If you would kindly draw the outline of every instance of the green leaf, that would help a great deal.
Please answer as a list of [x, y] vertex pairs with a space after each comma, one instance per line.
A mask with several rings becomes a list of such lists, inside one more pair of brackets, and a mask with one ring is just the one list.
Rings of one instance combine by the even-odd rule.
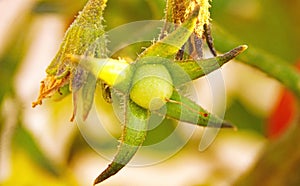
[[115, 174], [125, 166], [132, 158], [140, 146], [141, 146], [145, 139], [148, 127], [149, 111], [142, 108], [138, 106], [132, 101], [128, 101], [126, 112], [126, 120], [121, 139], [121, 143], [112, 163], [94, 180], [94, 185], [99, 183], [105, 180]]

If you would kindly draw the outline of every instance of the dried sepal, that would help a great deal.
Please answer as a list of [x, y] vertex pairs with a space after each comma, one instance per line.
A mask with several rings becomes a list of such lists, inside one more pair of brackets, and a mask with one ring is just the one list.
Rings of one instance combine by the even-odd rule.
[[[69, 55], [83, 55], [85, 54], [91, 57], [103, 57], [103, 55], [106, 55], [106, 50], [105, 46], [106, 44], [105, 37], [103, 40], [104, 28], [102, 24], [103, 20], [103, 12], [106, 6], [107, 0], [91, 0], [87, 2], [84, 8], [76, 18], [67, 31], [64, 38], [59, 50], [49, 66], [46, 68], [47, 76], [42, 82], [40, 87], [40, 91], [37, 100], [31, 104], [34, 107], [41, 104], [43, 99], [52, 97], [55, 93], [59, 93], [59, 90], [68, 84], [70, 84], [69, 87], [71, 91], [74, 87], [73, 84], [81, 84], [73, 80], [78, 74], [77, 68], [77, 64], [70, 60]], [[94, 47], [92, 53], [89, 49], [93, 43], [99, 44], [95, 47]], [[102, 43], [98, 42], [99, 38], [101, 39]], [[85, 81], [85, 79], [81, 79], [80, 81]]]
[[47, 98], [51, 98], [53, 96], [58, 93], [61, 94], [61, 93], [60, 89], [69, 84], [70, 78], [70, 73], [62, 78], [59, 79], [54, 76], [49, 75], [42, 81], [41, 82], [40, 88], [39, 95], [36, 101], [32, 103], [32, 107], [35, 107], [42, 104], [43, 99]]

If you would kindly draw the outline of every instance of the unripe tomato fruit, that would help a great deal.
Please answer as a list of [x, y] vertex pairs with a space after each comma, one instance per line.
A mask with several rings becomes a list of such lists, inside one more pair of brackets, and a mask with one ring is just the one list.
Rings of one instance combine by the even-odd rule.
[[133, 78], [132, 87], [130, 93], [130, 98], [137, 104], [145, 109], [156, 110], [162, 107], [166, 102], [166, 100], [170, 98], [173, 92], [172, 79], [168, 71], [164, 65], [158, 64], [148, 64], [140, 66], [136, 70]]

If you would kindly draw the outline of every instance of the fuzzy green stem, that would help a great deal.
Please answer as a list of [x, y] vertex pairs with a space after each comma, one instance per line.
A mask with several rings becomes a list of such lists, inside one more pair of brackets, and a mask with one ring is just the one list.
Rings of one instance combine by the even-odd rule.
[[[264, 51], [262, 51], [250, 45], [249, 48], [243, 55], [240, 55], [236, 58], [241, 62], [250, 65], [258, 69], [279, 81], [288, 88], [293, 91], [298, 98], [300, 98], [300, 75], [298, 71], [292, 66], [283, 60], [271, 55]], [[222, 52], [225, 51], [239, 43], [236, 38], [227, 33], [215, 24], [213, 28], [213, 32], [215, 39], [215, 45], [218, 50]]]

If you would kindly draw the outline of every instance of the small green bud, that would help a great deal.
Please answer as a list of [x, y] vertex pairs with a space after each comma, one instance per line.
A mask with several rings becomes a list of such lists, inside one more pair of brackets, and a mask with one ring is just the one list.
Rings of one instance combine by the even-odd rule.
[[166, 100], [170, 98], [173, 92], [172, 79], [168, 71], [164, 65], [156, 64], [146, 64], [138, 67], [133, 78], [132, 88], [130, 92], [130, 98], [137, 104], [145, 109], [156, 110], [162, 107], [166, 102]]

